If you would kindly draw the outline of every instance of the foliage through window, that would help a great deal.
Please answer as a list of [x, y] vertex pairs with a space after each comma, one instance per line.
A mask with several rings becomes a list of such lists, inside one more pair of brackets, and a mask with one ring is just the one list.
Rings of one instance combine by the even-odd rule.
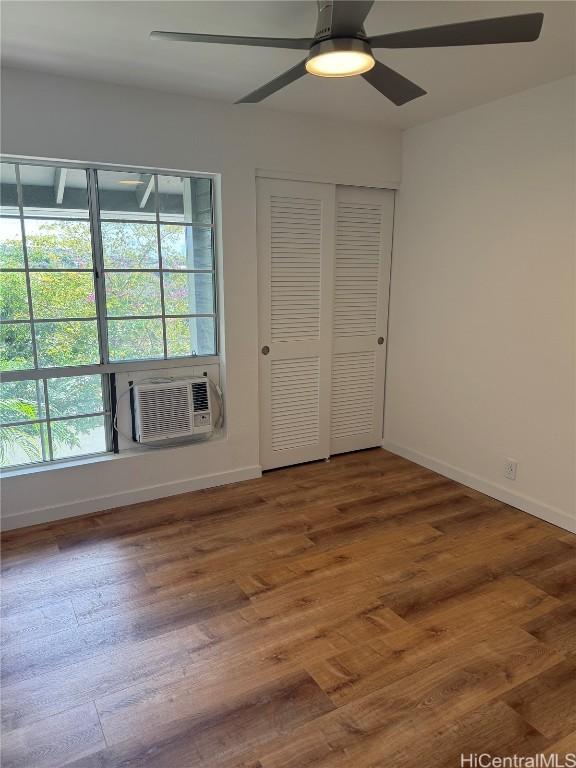
[[0, 389], [0, 458], [2, 466], [34, 463], [107, 451], [106, 426], [106, 415], [103, 404], [101, 375], [1, 382]]
[[128, 362], [216, 355], [217, 329], [213, 223], [212, 185], [211, 178], [30, 164], [2, 163], [0, 223], [0, 309], [2, 390], [1, 395], [0, 462], [3, 466], [44, 461], [110, 449], [109, 385], [107, 373]]

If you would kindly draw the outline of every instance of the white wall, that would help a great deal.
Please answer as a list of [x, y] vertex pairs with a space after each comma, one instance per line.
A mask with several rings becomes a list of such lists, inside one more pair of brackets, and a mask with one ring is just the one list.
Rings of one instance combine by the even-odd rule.
[[[393, 267], [385, 433], [385, 446], [491, 494], [576, 531], [575, 475], [575, 191], [575, 79], [568, 78], [406, 131], [403, 140], [403, 174], [398, 206]], [[504, 456], [520, 461], [516, 482], [503, 478]]]
[[257, 368], [258, 362], [255, 201], [255, 169], [277, 170], [291, 176], [363, 186], [397, 187], [400, 169], [400, 137], [399, 132], [270, 111], [260, 106], [231, 106], [170, 94], [5, 68], [2, 80], [2, 151], [7, 154], [218, 173], [222, 174], [223, 271], [228, 437], [206, 445], [143, 453], [70, 468], [49, 468], [2, 480], [4, 525], [8, 527], [82, 513], [259, 474]]

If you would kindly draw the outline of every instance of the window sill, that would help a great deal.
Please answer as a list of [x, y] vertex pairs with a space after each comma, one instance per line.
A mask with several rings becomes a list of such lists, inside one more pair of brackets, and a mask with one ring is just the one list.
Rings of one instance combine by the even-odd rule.
[[175, 451], [196, 446], [204, 446], [208, 443], [221, 442], [227, 439], [227, 433], [223, 430], [208, 440], [192, 441], [176, 445], [159, 446], [155, 448], [133, 448], [122, 450], [119, 454], [107, 453], [82, 457], [77, 459], [63, 460], [56, 462], [19, 467], [11, 469], [0, 470], [0, 479], [8, 479], [17, 477], [69, 469], [89, 465], [98, 465], [110, 462], [116, 462], [138, 457], [151, 452]]

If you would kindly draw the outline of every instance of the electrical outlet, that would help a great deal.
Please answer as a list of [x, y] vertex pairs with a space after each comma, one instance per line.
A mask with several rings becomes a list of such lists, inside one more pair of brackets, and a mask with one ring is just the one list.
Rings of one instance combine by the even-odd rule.
[[510, 458], [506, 458], [504, 465], [504, 475], [507, 479], [514, 480], [516, 479], [518, 464], [518, 462]]

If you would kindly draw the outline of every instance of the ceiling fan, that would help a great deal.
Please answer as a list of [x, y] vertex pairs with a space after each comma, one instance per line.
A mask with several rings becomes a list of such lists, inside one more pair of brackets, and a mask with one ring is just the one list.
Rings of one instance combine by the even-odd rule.
[[420, 48], [530, 42], [539, 38], [543, 20], [543, 13], [533, 13], [463, 22], [378, 35], [367, 37], [363, 24], [375, 0], [318, 0], [318, 20], [314, 38], [267, 38], [179, 32], [153, 31], [150, 36], [155, 39], [307, 50], [308, 56], [289, 70], [241, 99], [237, 103], [254, 103], [259, 102], [308, 73], [324, 77], [345, 77], [359, 75], [397, 106], [402, 105], [425, 94], [424, 89], [374, 58], [372, 48]]

